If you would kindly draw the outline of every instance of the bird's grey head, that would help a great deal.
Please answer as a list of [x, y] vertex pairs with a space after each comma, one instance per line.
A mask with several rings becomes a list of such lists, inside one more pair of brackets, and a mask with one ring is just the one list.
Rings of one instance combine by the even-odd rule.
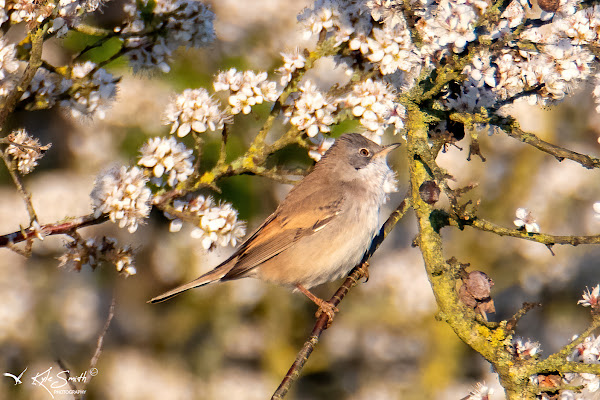
[[383, 147], [361, 135], [357, 133], [351, 133], [340, 136], [324, 156], [322, 160], [323, 163], [334, 163], [352, 167], [357, 171], [365, 168], [370, 164], [376, 162], [376, 163], [386, 165], [386, 155], [392, 150], [396, 148], [400, 144], [395, 144]]
[[381, 146], [361, 135], [356, 133], [341, 135], [320, 161], [315, 168], [315, 172], [325, 174], [331, 179], [347, 183], [346, 189], [362, 193], [368, 197], [365, 191], [369, 193], [376, 203], [381, 204], [385, 202], [386, 194], [395, 190], [395, 175], [387, 164], [386, 157], [389, 152], [400, 145], [394, 144], [386, 146]]

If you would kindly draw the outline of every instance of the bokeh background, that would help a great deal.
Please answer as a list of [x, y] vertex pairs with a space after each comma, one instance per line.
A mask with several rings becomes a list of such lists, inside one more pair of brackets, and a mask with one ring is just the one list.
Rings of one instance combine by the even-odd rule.
[[[29, 260], [7, 249], [0, 249], [0, 373], [27, 370], [23, 385], [14, 386], [12, 379], [0, 376], [0, 399], [48, 399], [49, 393], [31, 383], [31, 372], [60, 371], [58, 359], [77, 376], [88, 369], [113, 296], [116, 302], [115, 315], [105, 338], [97, 375], [86, 385], [86, 399], [267, 399], [273, 393], [313, 326], [315, 307], [301, 295], [250, 279], [202, 288], [155, 306], [145, 302], [158, 293], [209, 270], [233, 250], [226, 247], [207, 254], [188, 232], [168, 233], [168, 221], [158, 211], [133, 235], [109, 222], [79, 231], [85, 237], [108, 235], [135, 246], [137, 275], [125, 279], [109, 266], [78, 272], [57, 268], [66, 238], [50, 237], [35, 243]], [[135, 164], [139, 147], [151, 136], [169, 134], [160, 117], [170, 97], [186, 88], [209, 87], [213, 75], [228, 68], [268, 71], [271, 79], [277, 79], [273, 71], [281, 65], [280, 52], [313, 45], [303, 40], [295, 17], [310, 1], [258, 0], [250, 3], [233, 0], [212, 1], [218, 38], [209, 48], [181, 51], [169, 74], [133, 75], [124, 63], [114, 62], [108, 70], [122, 77], [117, 101], [104, 120], [76, 120], [55, 109], [15, 115], [14, 126], [23, 126], [43, 143], [54, 144], [35, 172], [24, 179], [42, 224], [91, 213], [89, 195], [97, 172], [114, 164]], [[480, 381], [496, 388], [493, 398], [504, 398], [489, 364], [458, 340], [448, 327], [435, 319], [436, 308], [418, 249], [411, 247], [417, 225], [409, 213], [372, 259], [370, 280], [349, 293], [332, 327], [327, 330], [290, 395], [289, 399], [461, 399]], [[544, 306], [529, 313], [518, 326], [517, 334], [541, 342], [544, 355], [554, 352], [587, 326], [590, 313], [576, 304], [586, 286], [597, 285], [599, 250], [591, 246], [554, 246], [554, 255], [543, 245], [465, 229], [445, 228], [445, 254], [489, 274], [495, 282], [493, 293], [497, 312], [490, 320], [509, 318], [526, 301], [542, 302]], [[439, 156], [440, 163], [455, 177], [454, 187], [479, 182], [470, 197], [480, 201], [480, 216], [511, 228], [517, 207], [529, 207], [544, 232], [556, 234], [597, 234], [600, 223], [591, 206], [600, 199], [599, 171], [590, 171], [570, 161], [561, 162], [502, 134], [480, 138], [486, 163], [477, 158], [467, 162], [467, 139]], [[581, 87], [563, 104], [542, 110], [519, 103], [513, 109], [524, 129], [570, 149], [599, 156], [600, 120], [590, 100], [590, 88]], [[276, 206], [291, 187], [258, 177], [244, 176], [221, 180], [222, 193], [213, 196], [233, 203], [252, 231]], [[6, 234], [28, 224], [24, 204], [4, 169], [0, 169], [0, 233]], [[237, 116], [230, 135], [231, 158], [244, 151], [270, 109], [268, 103], [249, 116]], [[80, 48], [85, 38], [75, 36], [45, 44], [44, 57], [58, 63]], [[408, 187], [404, 152], [400, 150], [389, 160], [398, 173], [400, 192], [392, 196], [383, 217], [399, 204]], [[324, 88], [347, 77], [329, 60], [321, 60], [310, 76]], [[295, 149], [279, 154], [276, 161], [293, 167], [311, 164], [304, 151]], [[220, 137], [208, 134], [201, 164], [209, 167], [216, 160]], [[98, 22], [109, 27], [118, 16], [119, 2], [115, 0], [94, 16]], [[317, 288], [317, 294], [328, 298], [340, 282]], [[334, 128], [334, 137], [353, 128], [351, 123]], [[386, 135], [386, 144], [400, 139]]]

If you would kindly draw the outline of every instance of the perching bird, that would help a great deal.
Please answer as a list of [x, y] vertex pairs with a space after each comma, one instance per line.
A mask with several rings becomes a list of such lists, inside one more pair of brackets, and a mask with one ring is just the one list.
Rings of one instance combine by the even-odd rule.
[[360, 262], [379, 229], [379, 213], [381, 205], [385, 203], [389, 185], [395, 182], [393, 173], [386, 162], [386, 155], [400, 144], [394, 144], [383, 147], [359, 134], [353, 133], [342, 135], [315, 166], [312, 172], [299, 181], [277, 208], [239, 247], [229, 258], [212, 270], [190, 282], [175, 288], [151, 299], [151, 303], [162, 302], [190, 289], [211, 283], [249, 277], [298, 289], [314, 302], [332, 318], [335, 308], [329, 303], [313, 295], [308, 289], [314, 286], [334, 280], [345, 275]]

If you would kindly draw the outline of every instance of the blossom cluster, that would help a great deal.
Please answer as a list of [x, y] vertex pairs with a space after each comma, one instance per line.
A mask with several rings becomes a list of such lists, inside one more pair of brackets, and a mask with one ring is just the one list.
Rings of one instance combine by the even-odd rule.
[[255, 73], [251, 71], [240, 72], [233, 68], [217, 75], [213, 84], [215, 91], [229, 91], [228, 103], [231, 107], [230, 113], [234, 115], [241, 113], [249, 114], [252, 106], [263, 103], [263, 101], [275, 101], [279, 95], [275, 82], [268, 81], [266, 72]]
[[[552, 21], [539, 27], [526, 28], [518, 37], [524, 43], [534, 43], [535, 47], [526, 47], [513, 44], [491, 53], [487, 50], [481, 50], [474, 62], [462, 71], [469, 77], [463, 84], [467, 96], [472, 98], [471, 103], [484, 97], [483, 106], [493, 105], [496, 101], [509, 99], [527, 90], [533, 91], [526, 99], [532, 104], [545, 105], [564, 98], [575, 86], [592, 75], [593, 71], [591, 65], [594, 59], [594, 54], [584, 43], [597, 45], [599, 40], [600, 18], [598, 14], [600, 10], [598, 5], [577, 10], [574, 1], [568, 1], [561, 5], [557, 13], [551, 15]], [[506, 27], [512, 28], [521, 23], [526, 11], [519, 2], [513, 1], [503, 15]], [[542, 13], [542, 19], [548, 19], [548, 13]]]
[[75, 117], [88, 116], [96, 116], [101, 119], [105, 117], [105, 113], [110, 107], [116, 96], [117, 87], [115, 83], [119, 80], [102, 68], [98, 68], [96, 64], [90, 61], [84, 63], [74, 65], [71, 72], [72, 85], [69, 91], [70, 97], [66, 100], [61, 101], [60, 105], [70, 110], [71, 114]]
[[184, 181], [194, 172], [193, 165], [193, 151], [172, 137], [167, 138], [157, 137], [148, 140], [140, 150], [141, 156], [138, 164], [144, 167], [151, 169], [153, 176], [150, 181], [159, 186], [164, 186], [165, 182], [163, 177], [166, 177], [166, 182], [169, 186], [174, 187], [180, 182]]
[[541, 352], [541, 346], [539, 342], [529, 340], [525, 340], [519, 337], [514, 337], [512, 341], [510, 348], [511, 353], [515, 358], [523, 360], [533, 358]]
[[[47, 70], [43, 68], [38, 68], [30, 85], [24, 93], [21, 99], [31, 102], [30, 109], [47, 109], [55, 106], [58, 101], [60, 96], [66, 93], [72, 85], [73, 81], [58, 74]], [[62, 105], [67, 105], [68, 101], [63, 101]]]
[[4, 38], [0, 37], [0, 98], [7, 95], [10, 90], [14, 87], [14, 75], [17, 71], [19, 67], [19, 63], [16, 58], [16, 50], [14, 44], [8, 44]]
[[[131, 66], [136, 71], [147, 69], [158, 69], [166, 73], [170, 71], [169, 63], [173, 56], [173, 52], [181, 46], [192, 47], [204, 47], [214, 41], [215, 35], [213, 23], [215, 16], [209, 7], [196, 0], [160, 0], [154, 1], [146, 0], [138, 1], [130, 0], [123, 9], [131, 21], [120, 31], [127, 36], [123, 43]], [[143, 9], [138, 9], [139, 3]]]
[[381, 144], [381, 137], [388, 126], [393, 125], [397, 133], [404, 125], [403, 120], [406, 112], [405, 107], [395, 101], [395, 92], [390, 86], [382, 82], [369, 79], [353, 86], [353, 90], [341, 101], [345, 108], [351, 108], [352, 113], [355, 117], [359, 117], [361, 125], [366, 129], [368, 134], [362, 133], [377, 142]]
[[277, 70], [281, 75], [280, 83], [283, 86], [287, 85], [290, 81], [293, 73], [299, 69], [304, 68], [306, 60], [306, 58], [297, 50], [291, 53], [281, 53], [284, 63], [282, 67]]
[[[600, 337], [595, 337], [593, 334], [583, 340], [583, 342], [576, 346], [572, 353], [567, 357], [567, 361], [578, 362], [588, 364], [600, 364]], [[573, 397], [576, 398], [591, 398], [584, 395], [591, 396], [590, 393], [597, 393], [600, 388], [600, 379], [597, 375], [589, 373], [582, 373], [578, 374], [574, 373], [566, 373], [564, 377], [565, 383], [572, 385], [583, 385], [585, 393], [581, 393], [582, 397]]]
[[123, 247], [119, 247], [116, 239], [112, 238], [102, 237], [102, 239], [93, 238], [86, 240], [77, 240], [64, 244], [67, 250], [63, 255], [59, 257], [59, 267], [67, 267], [80, 271], [83, 267], [88, 266], [94, 269], [100, 262], [104, 261], [114, 264], [117, 270], [127, 276], [136, 275], [133, 250], [129, 245]]
[[284, 115], [289, 118], [289, 122], [300, 130], [305, 130], [308, 137], [314, 137], [320, 132], [330, 132], [330, 127], [334, 122], [333, 113], [338, 109], [333, 101], [327, 98], [316, 86], [313, 82], [307, 80], [299, 87], [299, 91], [292, 94], [289, 99], [293, 103], [285, 109]]
[[41, 146], [38, 140], [28, 135], [25, 129], [19, 129], [9, 134], [8, 139], [11, 143], [6, 149], [6, 153], [16, 162], [18, 171], [23, 175], [30, 173], [38, 164], [38, 160], [43, 156], [44, 152], [50, 148], [51, 144]]
[[180, 94], [173, 98], [167, 106], [164, 117], [165, 123], [170, 124], [171, 128], [170, 133], [176, 133], [178, 137], [183, 137], [191, 132], [202, 133], [208, 130], [214, 131], [223, 128], [225, 123], [230, 122], [230, 116], [228, 116], [221, 110], [219, 101], [210, 96], [206, 89], [201, 88], [199, 89], [186, 89]]
[[211, 250], [215, 249], [217, 245], [222, 246], [230, 245], [235, 246], [241, 238], [245, 235], [246, 229], [245, 223], [237, 219], [237, 211], [228, 203], [223, 203], [217, 204], [211, 196], [206, 197], [199, 195], [183, 200], [174, 200], [174, 209], [177, 215], [165, 214], [168, 218], [172, 219], [170, 230], [175, 233], [180, 230], [183, 224], [183, 219], [192, 221], [196, 227], [191, 231], [191, 236], [201, 240], [202, 247], [206, 250]]
[[[478, 21], [485, 17], [492, 2], [488, 0], [444, 0], [437, 2], [412, 2], [411, 7], [417, 22], [409, 28], [402, 12], [403, 2], [394, 0], [371, 0], [366, 3], [340, 0], [317, 0], [312, 8], [305, 9], [298, 18], [308, 36], [333, 37], [339, 43], [346, 42], [349, 48], [375, 65], [384, 76], [388, 76], [397, 89], [411, 89], [421, 71], [450, 56], [467, 50], [468, 45], [480, 39], [502, 41], [514, 28], [533, 19], [528, 2], [524, 0], [512, 1], [497, 21], [477, 28]], [[532, 91], [526, 98], [530, 103], [544, 105], [563, 98], [576, 85], [592, 75], [593, 50], [587, 44], [597, 46], [599, 41], [600, 5], [577, 8], [577, 1], [571, 0], [561, 3], [555, 13], [544, 11], [537, 18], [544, 23], [530, 25], [504, 46], [498, 46], [491, 50], [489, 46], [474, 47], [472, 62], [462, 70], [466, 78], [458, 92], [447, 98], [445, 103], [447, 108], [472, 111], [482, 106], [489, 107], [499, 102], [521, 96], [523, 91]], [[350, 66], [356, 64], [356, 57], [336, 57]], [[416, 34], [420, 40], [418, 45], [413, 41]]]
[[36, 3], [29, 0], [15, 0], [6, 2], [2, 1], [2, 16], [0, 19], [0, 23], [7, 21], [7, 15], [10, 14], [10, 21], [15, 24], [23, 22], [41, 22], [52, 15], [56, 15], [52, 22], [48, 32], [53, 33], [60, 37], [65, 35], [70, 27], [83, 13], [95, 11], [101, 3], [101, 0], [62, 0], [55, 2]]
[[26, 102], [26, 107], [31, 110], [51, 108], [57, 104], [69, 112], [74, 117], [93, 117], [104, 118], [107, 110], [111, 107], [116, 97], [118, 79], [96, 64], [89, 61], [75, 65], [63, 75], [59, 73], [50, 71], [42, 67], [37, 70], [31, 83], [20, 99]]
[[150, 202], [152, 193], [146, 185], [148, 181], [142, 170], [136, 167], [128, 168], [124, 166], [120, 167], [114, 167], [103, 172], [96, 178], [94, 187], [90, 195], [92, 202], [93, 214], [97, 218], [103, 214], [107, 214], [112, 222], [119, 222], [119, 227], [123, 228], [126, 227], [132, 233], [137, 230], [138, 225], [149, 215], [151, 207]]

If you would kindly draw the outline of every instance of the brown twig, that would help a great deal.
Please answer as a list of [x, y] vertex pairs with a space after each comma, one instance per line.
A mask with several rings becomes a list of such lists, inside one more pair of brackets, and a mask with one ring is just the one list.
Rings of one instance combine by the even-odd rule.
[[31, 194], [27, 192], [21, 179], [21, 177], [16, 171], [15, 165], [10, 159], [6, 151], [0, 151], [0, 156], [3, 160], [10, 175], [19, 193], [22, 197], [29, 215], [31, 225], [38, 220], [36, 213], [31, 200]]
[[97, 341], [97, 345], [93, 356], [91, 360], [89, 369], [90, 371], [95, 368], [103, 349], [104, 339], [114, 316], [116, 300], [115, 294], [113, 294], [110, 307], [109, 308], [109, 312], [104, 326], [102, 331], [99, 336]]
[[519, 310], [515, 313], [513, 317], [507, 321], [506, 326], [506, 330], [511, 332], [514, 331], [518, 322], [522, 317], [526, 315], [526, 313], [537, 307], [541, 307], [541, 303], [525, 302]]
[[552, 235], [544, 233], [530, 233], [523, 230], [505, 228], [501, 226], [477, 217], [465, 219], [454, 219], [450, 216], [449, 221], [449, 225], [461, 228], [466, 225], [480, 230], [497, 234], [499, 236], [506, 236], [524, 239], [544, 244], [550, 246], [557, 244], [569, 245], [576, 246], [582, 244], [600, 244], [600, 235], [583, 235], [579, 236], [575, 235]]
[[564, 159], [568, 159], [580, 164], [586, 168], [591, 169], [600, 167], [600, 159], [576, 152], [547, 142], [537, 137], [535, 134], [523, 131], [516, 120], [508, 119], [503, 123], [497, 125], [500, 127], [510, 136], [534, 147], [555, 157], [558, 161], [562, 161]]
[[[366, 276], [367, 270], [368, 260], [379, 246], [410, 207], [410, 203], [408, 199], [404, 199], [397, 208], [388, 218], [381, 228], [378, 235], [374, 238], [371, 246], [369, 250], [365, 255], [362, 262], [353, 269], [340, 287], [328, 302], [335, 307], [340, 303], [352, 287], [356, 286], [361, 279]], [[318, 342], [320, 337], [324, 330], [328, 328], [329, 318], [326, 313], [322, 313], [317, 320], [310, 335], [297, 355], [295, 360], [270, 400], [280, 400], [284, 398], [291, 386], [298, 378], [305, 364]]]
[[39, 235], [47, 236], [51, 235], [66, 234], [76, 229], [88, 226], [100, 224], [108, 220], [108, 215], [103, 215], [96, 217], [92, 214], [84, 216], [73, 218], [65, 222], [61, 222], [42, 225], [39, 230], [32, 227], [19, 231], [0, 236], [0, 247], [4, 247], [30, 239]]

